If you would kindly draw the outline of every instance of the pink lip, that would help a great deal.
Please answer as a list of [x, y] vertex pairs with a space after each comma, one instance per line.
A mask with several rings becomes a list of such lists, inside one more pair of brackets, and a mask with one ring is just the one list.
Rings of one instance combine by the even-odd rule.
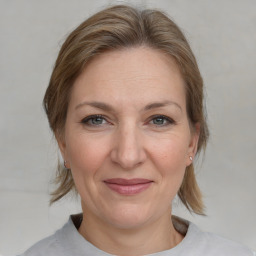
[[152, 183], [152, 181], [151, 180], [138, 178], [134, 179], [129, 179], [115, 178], [113, 179], [109, 179], [104, 181], [107, 186], [112, 190], [122, 195], [134, 195], [139, 193], [147, 189]]

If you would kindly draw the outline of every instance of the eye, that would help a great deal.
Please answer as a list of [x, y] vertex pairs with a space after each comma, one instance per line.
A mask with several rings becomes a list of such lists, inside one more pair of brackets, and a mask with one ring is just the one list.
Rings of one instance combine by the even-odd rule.
[[150, 122], [149, 123], [154, 125], [157, 126], [165, 126], [173, 124], [175, 124], [175, 121], [173, 119], [163, 115], [156, 115], [152, 117]]
[[93, 115], [89, 116], [83, 119], [81, 122], [82, 123], [89, 126], [98, 126], [103, 125], [107, 123], [108, 123], [105, 118], [101, 115]]

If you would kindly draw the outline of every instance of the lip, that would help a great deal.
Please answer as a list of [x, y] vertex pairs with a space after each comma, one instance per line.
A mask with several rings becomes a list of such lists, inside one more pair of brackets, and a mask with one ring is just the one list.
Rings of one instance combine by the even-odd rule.
[[140, 193], [150, 187], [153, 182], [152, 180], [138, 178], [132, 179], [114, 178], [115, 179], [110, 179], [104, 180], [104, 183], [112, 190], [122, 195], [135, 195]]

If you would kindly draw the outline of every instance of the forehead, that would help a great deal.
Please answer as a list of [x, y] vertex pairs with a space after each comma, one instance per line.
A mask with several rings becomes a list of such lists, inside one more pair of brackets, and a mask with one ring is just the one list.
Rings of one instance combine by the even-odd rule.
[[151, 101], [179, 100], [181, 104], [185, 104], [185, 95], [184, 82], [179, 69], [174, 59], [167, 55], [157, 50], [146, 47], [138, 47], [136, 48], [131, 48], [106, 52], [96, 57], [90, 61], [73, 85], [70, 104], [74, 104], [84, 100], [110, 101], [118, 103], [135, 103], [139, 100], [141, 104], [144, 99], [146, 105]]

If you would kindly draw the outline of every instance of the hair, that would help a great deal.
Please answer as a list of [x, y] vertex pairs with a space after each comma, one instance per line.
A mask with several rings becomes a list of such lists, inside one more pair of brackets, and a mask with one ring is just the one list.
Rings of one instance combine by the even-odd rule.
[[[200, 125], [200, 132], [197, 151], [197, 155], [206, 145], [209, 134], [208, 131], [203, 103], [203, 81], [196, 60], [188, 43], [184, 35], [175, 23], [162, 11], [150, 9], [138, 9], [131, 6], [123, 5], [116, 5], [105, 9], [95, 14], [79, 25], [76, 29], [72, 31], [63, 44], [58, 55], [43, 102], [45, 111], [47, 115], [50, 127], [57, 138], [59, 138], [63, 135], [71, 91], [74, 82], [84, 69], [86, 64], [94, 57], [106, 51], [144, 46], [158, 50], [168, 55], [176, 61], [185, 82], [186, 100], [187, 113], [190, 124], [195, 127], [195, 123]], [[193, 164], [186, 168], [184, 178], [178, 193], [179, 198], [189, 211], [198, 214], [204, 215], [204, 207], [201, 193], [196, 181]], [[58, 186], [52, 193], [51, 203], [55, 202], [64, 196], [70, 191], [74, 189], [76, 191], [71, 171], [66, 169], [59, 163], [55, 181]]]

